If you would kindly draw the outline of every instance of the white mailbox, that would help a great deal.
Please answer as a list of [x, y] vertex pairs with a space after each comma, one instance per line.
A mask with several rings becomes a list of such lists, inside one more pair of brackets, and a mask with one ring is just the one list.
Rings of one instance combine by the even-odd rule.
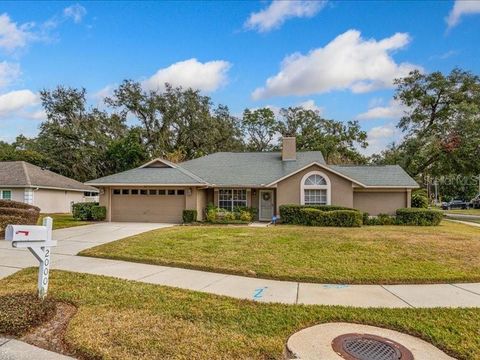
[[42, 299], [44, 299], [48, 290], [49, 272], [51, 260], [51, 247], [56, 246], [57, 242], [52, 240], [52, 234], [53, 220], [49, 216], [43, 219], [43, 226], [25, 225], [7, 225], [5, 232], [5, 240], [10, 241], [13, 248], [27, 248], [36, 257], [39, 262], [38, 291], [38, 296]]
[[21, 242], [40, 241], [45, 242], [47, 239], [47, 226], [19, 225], [8, 225], [5, 231], [5, 240], [16, 242]]

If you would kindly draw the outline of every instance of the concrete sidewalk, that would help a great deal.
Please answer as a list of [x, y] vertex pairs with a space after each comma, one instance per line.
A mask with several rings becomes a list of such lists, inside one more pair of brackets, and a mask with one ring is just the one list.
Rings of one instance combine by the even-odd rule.
[[476, 223], [465, 220], [458, 220], [451, 218], [450, 218], [445, 219], [445, 220], [458, 223], [475, 227], [479, 227], [480, 229], [480, 223]]
[[[67, 228], [53, 231], [53, 239], [58, 241], [58, 245], [52, 249], [53, 254], [52, 258], [56, 260], [65, 259], [77, 254], [82, 250], [152, 230], [174, 226], [173, 224], [150, 223], [111, 223], [106, 222], [94, 224]], [[11, 243], [0, 239], [0, 279], [13, 273], [23, 268], [33, 266], [38, 266], [37, 260], [31, 255], [27, 249], [16, 249], [11, 247]]]
[[127, 262], [123, 261], [71, 256], [72, 257], [53, 260], [53, 268], [62, 270], [117, 277], [117, 278], [198, 291], [241, 299], [245, 299], [262, 302], [274, 302], [292, 304], [340, 305], [342, 306], [403, 308], [412, 307], [480, 307], [480, 283], [464, 284], [402, 285], [356, 285], [316, 284], [262, 279], [169, 267]]
[[5, 360], [65, 360], [74, 359], [71, 357], [65, 356], [54, 352], [48, 351], [26, 343], [15, 339], [9, 339], [0, 337], [0, 359]]

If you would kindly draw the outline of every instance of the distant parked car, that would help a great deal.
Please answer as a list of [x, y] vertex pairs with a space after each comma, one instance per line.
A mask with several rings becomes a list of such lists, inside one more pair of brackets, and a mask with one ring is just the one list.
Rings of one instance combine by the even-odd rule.
[[460, 209], [468, 209], [470, 203], [459, 199], [456, 199], [449, 202], [446, 202], [442, 203], [442, 208], [443, 210]]
[[470, 203], [472, 207], [476, 209], [480, 209], [480, 192], [476, 197], [472, 199]]

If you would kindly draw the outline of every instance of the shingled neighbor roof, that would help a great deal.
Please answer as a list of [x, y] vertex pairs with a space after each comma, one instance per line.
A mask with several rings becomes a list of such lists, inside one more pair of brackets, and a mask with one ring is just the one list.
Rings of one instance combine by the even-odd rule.
[[418, 187], [417, 183], [399, 166], [350, 166], [326, 165], [323, 155], [319, 151], [297, 152], [295, 161], [282, 161], [281, 152], [266, 152], [242, 153], [220, 152], [178, 164], [165, 163], [169, 166], [155, 167], [145, 166], [87, 182], [93, 185], [167, 185], [183, 185], [236, 186], [266, 186], [273, 183], [315, 163], [353, 180], [360, 186], [373, 187]]
[[93, 187], [44, 169], [29, 163], [21, 161], [0, 162], [0, 186], [5, 187], [31, 187], [48, 188], [65, 190], [94, 192], [98, 190]]

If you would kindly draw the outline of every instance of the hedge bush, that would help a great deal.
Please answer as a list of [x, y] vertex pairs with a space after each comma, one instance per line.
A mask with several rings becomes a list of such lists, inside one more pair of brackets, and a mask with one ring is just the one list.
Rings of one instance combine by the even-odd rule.
[[24, 203], [8, 200], [0, 200], [0, 238], [4, 238], [4, 231], [7, 225], [12, 224], [17, 224], [34, 225], [37, 223], [40, 213], [40, 208], [35, 206]]
[[77, 203], [73, 204], [72, 209], [73, 218], [77, 220], [86, 221], [101, 221], [105, 220], [106, 216], [106, 207], [100, 206], [98, 202], [84, 202], [82, 203]]
[[397, 223], [396, 217], [386, 214], [377, 214], [379, 215], [370, 218], [368, 213], [363, 213], [363, 224], [366, 225], [396, 225]]
[[92, 218], [92, 208], [96, 206], [99, 206], [99, 203], [95, 202], [83, 202], [81, 203], [76, 203], [72, 205], [72, 210], [73, 218], [77, 220], [91, 220]]
[[191, 223], [196, 221], [197, 219], [197, 210], [189, 209], [185, 209], [187, 210], [183, 210], [183, 216], [182, 214], [183, 223]]
[[355, 209], [340, 206], [324, 205], [300, 205], [291, 204], [287, 205], [280, 205], [280, 218], [283, 223], [292, 224], [303, 224], [303, 215], [301, 210], [306, 208], [320, 210], [324, 212], [328, 212], [344, 210], [352, 211], [360, 213], [360, 220], [361, 218], [361, 212]]
[[91, 209], [91, 216], [92, 220], [97, 221], [104, 221], [106, 218], [106, 207], [104, 206], [93, 206]]
[[220, 208], [215, 207], [213, 204], [209, 204], [206, 209], [206, 221], [211, 223], [220, 224], [246, 224], [252, 221], [256, 213], [256, 209], [247, 207], [236, 207], [233, 212]]
[[430, 226], [436, 226], [440, 224], [443, 218], [443, 213], [440, 211], [431, 209], [411, 208], [396, 209], [396, 220], [397, 224], [402, 225]]
[[311, 226], [353, 227], [358, 227], [362, 225], [362, 213], [357, 210], [336, 206], [312, 206], [290, 205], [282, 205], [280, 208], [280, 216], [282, 223], [291, 224]]

